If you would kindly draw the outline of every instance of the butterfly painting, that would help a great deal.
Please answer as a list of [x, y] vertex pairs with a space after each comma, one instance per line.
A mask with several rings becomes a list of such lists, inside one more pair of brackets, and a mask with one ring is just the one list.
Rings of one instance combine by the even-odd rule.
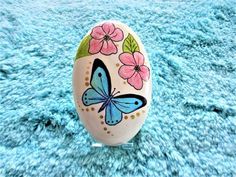
[[116, 91], [115, 87], [112, 92], [112, 90], [111, 79], [108, 70], [103, 62], [99, 59], [95, 59], [93, 65], [91, 75], [90, 83], [91, 87], [86, 90], [83, 94], [82, 97], [82, 101], [85, 106], [89, 106], [95, 104], [101, 104], [101, 106], [98, 112], [105, 111], [105, 123], [108, 125], [113, 126], [117, 124], [122, 121], [123, 115], [124, 114], [128, 114], [133, 112], [143, 107], [147, 104], [147, 101], [143, 96], [134, 94], [127, 94], [119, 95], [120, 91]]

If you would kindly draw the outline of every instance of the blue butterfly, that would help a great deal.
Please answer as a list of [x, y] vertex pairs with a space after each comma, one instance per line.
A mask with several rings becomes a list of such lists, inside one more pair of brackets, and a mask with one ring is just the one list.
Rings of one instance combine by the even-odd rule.
[[110, 75], [104, 63], [99, 59], [95, 59], [93, 64], [90, 83], [91, 87], [86, 90], [83, 94], [82, 99], [83, 103], [85, 106], [89, 106], [94, 104], [103, 103], [99, 110], [98, 109], [98, 113], [104, 110], [105, 109], [105, 123], [111, 126], [118, 124], [122, 120], [123, 114], [122, 116], [123, 113], [128, 114], [133, 112], [145, 106], [147, 102], [145, 98], [139, 95], [133, 94], [127, 94], [116, 96], [114, 96], [121, 92], [115, 92], [115, 88], [111, 94], [111, 80]]

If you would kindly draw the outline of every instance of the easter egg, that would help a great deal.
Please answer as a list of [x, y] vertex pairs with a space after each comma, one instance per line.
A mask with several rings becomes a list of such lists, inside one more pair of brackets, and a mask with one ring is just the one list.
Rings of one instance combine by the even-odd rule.
[[151, 92], [152, 88], [151, 75], [151, 70], [147, 54], [142, 43], [137, 35], [126, 25], [120, 22], [114, 21], [105, 21], [94, 26], [84, 37], [80, 43], [74, 62], [73, 71], [73, 92], [76, 109], [80, 119], [87, 130], [95, 140], [104, 144], [113, 146], [122, 144], [127, 142], [137, 134], [143, 125], [148, 113], [148, 109], [151, 101]]

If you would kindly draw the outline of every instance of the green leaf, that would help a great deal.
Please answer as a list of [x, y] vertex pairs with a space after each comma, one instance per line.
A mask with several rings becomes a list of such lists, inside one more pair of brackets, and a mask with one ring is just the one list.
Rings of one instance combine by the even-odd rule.
[[85, 37], [84, 37], [80, 44], [79, 48], [78, 48], [76, 56], [75, 61], [80, 58], [83, 57], [88, 56], [91, 54], [88, 52], [89, 48], [89, 42], [92, 37], [89, 35]]
[[122, 49], [123, 47], [123, 52], [127, 52], [132, 54], [133, 53], [139, 51], [140, 51], [139, 47], [137, 42], [131, 34], [128, 34], [128, 35], [124, 41], [123, 44]]

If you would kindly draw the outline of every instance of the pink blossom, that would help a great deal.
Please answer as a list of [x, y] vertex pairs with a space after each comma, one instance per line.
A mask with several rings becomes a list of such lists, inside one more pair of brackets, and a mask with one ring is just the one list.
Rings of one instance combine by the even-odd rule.
[[150, 76], [150, 72], [148, 67], [145, 65], [144, 64], [144, 56], [139, 52], [135, 52], [132, 54], [128, 53], [124, 53], [120, 54], [119, 58], [120, 60], [124, 65], [121, 66], [118, 72], [120, 76], [124, 79], [127, 79], [128, 83], [136, 89], [138, 90], [142, 89], [143, 85], [143, 80], [146, 81], [148, 80]]
[[119, 28], [116, 28], [113, 23], [107, 22], [101, 26], [97, 26], [93, 28], [91, 34], [90, 34], [92, 38], [89, 43], [89, 53], [94, 54], [101, 52], [102, 54], [107, 55], [113, 54], [117, 53], [118, 50], [116, 44], [115, 46], [114, 42], [118, 42], [124, 39], [123, 31]]

